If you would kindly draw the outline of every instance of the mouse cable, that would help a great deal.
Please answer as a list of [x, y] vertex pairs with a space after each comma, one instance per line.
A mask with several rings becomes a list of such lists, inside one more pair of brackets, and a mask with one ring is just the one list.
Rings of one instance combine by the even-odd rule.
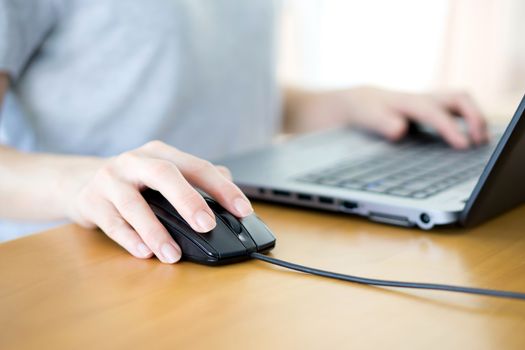
[[254, 252], [250, 254], [250, 257], [259, 260], [293, 270], [314, 275], [356, 283], [370, 285], [386, 287], [421, 289], [446, 291], [481, 295], [504, 298], [509, 298], [525, 300], [525, 293], [466, 287], [440, 284], [426, 283], [421, 283], [394, 281], [365, 278], [337, 273], [327, 271], [308, 267], [285, 261]]

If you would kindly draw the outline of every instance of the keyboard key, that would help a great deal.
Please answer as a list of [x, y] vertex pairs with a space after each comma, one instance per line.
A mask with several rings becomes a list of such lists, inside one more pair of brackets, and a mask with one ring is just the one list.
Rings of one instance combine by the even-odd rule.
[[418, 191], [411, 194], [411, 197], [417, 199], [422, 199], [427, 198], [430, 194], [429, 192], [423, 191]]
[[363, 189], [368, 191], [381, 193], [384, 192], [391, 187], [390, 185], [379, 182], [373, 182], [366, 184]]
[[340, 183], [340, 186], [344, 188], [353, 189], [361, 189], [365, 184], [364, 182], [360, 181], [351, 180], [347, 180]]
[[333, 177], [327, 177], [319, 179], [316, 182], [320, 184], [332, 186], [333, 185], [338, 185], [341, 181], [341, 179]]
[[412, 192], [412, 191], [407, 189], [401, 188], [395, 188], [390, 190], [386, 193], [398, 196], [409, 196]]

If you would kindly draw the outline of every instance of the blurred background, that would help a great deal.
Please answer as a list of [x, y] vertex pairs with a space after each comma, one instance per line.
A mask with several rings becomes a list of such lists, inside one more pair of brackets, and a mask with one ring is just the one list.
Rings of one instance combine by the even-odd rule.
[[287, 0], [285, 4], [282, 29], [280, 74], [282, 79], [290, 83], [309, 87], [326, 89], [365, 84], [410, 91], [437, 90], [447, 88], [466, 90], [474, 96], [489, 117], [504, 121], [510, 118], [525, 91], [525, 42], [522, 37], [525, 32], [525, 0], [360, 0]]

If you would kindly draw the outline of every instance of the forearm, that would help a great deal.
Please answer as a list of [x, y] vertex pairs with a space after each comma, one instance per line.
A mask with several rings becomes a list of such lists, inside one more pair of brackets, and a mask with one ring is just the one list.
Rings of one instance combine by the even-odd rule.
[[345, 116], [339, 104], [334, 100], [334, 96], [337, 96], [337, 92], [331, 91], [322, 92], [302, 89], [294, 87], [286, 87], [284, 90], [284, 106], [283, 110], [284, 120], [284, 130], [287, 132], [303, 132], [336, 126], [340, 126], [346, 122]]
[[[30, 154], [21, 152], [6, 146], [0, 145], [0, 218], [19, 219], [58, 219], [66, 217], [68, 194], [75, 190], [72, 185], [82, 181], [69, 181], [73, 177], [84, 177], [91, 172], [86, 169], [93, 169], [95, 164], [102, 161], [101, 159], [82, 157], [63, 156], [44, 154]], [[0, 110], [2, 105], [3, 98], [8, 88], [9, 80], [7, 74], [0, 72]]]
[[80, 185], [87, 181], [104, 160], [99, 158], [42, 154], [36, 154], [24, 153], [5, 146], [0, 146], [0, 218], [34, 220], [61, 219], [67, 217], [68, 202]]

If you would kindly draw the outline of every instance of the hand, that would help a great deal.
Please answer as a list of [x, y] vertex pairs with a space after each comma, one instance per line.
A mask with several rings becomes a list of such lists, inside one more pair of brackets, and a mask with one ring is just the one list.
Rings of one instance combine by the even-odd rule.
[[[383, 135], [391, 140], [398, 140], [406, 134], [409, 121], [415, 121], [433, 127], [452, 146], [459, 149], [467, 148], [472, 142], [478, 145], [488, 141], [488, 135], [484, 118], [482, 114], [470, 96], [463, 93], [414, 94], [392, 91], [369, 87], [364, 87], [342, 91], [334, 92], [332, 97], [340, 109], [341, 116], [352, 124], [364, 127]], [[454, 120], [457, 116], [464, 118], [468, 128], [468, 136], [462, 132]]]
[[[215, 166], [208, 162], [178, 150], [158, 141], [153, 141], [135, 150], [120, 155], [97, 164], [97, 168], [90, 172], [81, 171], [89, 176], [69, 188], [74, 188], [72, 198], [68, 204], [69, 218], [86, 227], [99, 227], [112, 239], [138, 258], [148, 258], [155, 254], [163, 263], [174, 263], [181, 258], [181, 249], [158, 220], [140, 193], [146, 187], [160, 191], [177, 210], [193, 229], [199, 232], [207, 232], [214, 228], [216, 224], [213, 212], [193, 186], [200, 188], [212, 196], [234, 215], [244, 217], [253, 212], [251, 204], [241, 191], [231, 180], [231, 176], [226, 168]], [[86, 175], [78, 175], [71, 178], [82, 179]]]
[[[472, 99], [464, 93], [414, 94], [392, 91], [371, 87], [360, 87], [351, 89], [323, 92], [309, 92], [293, 89], [286, 90], [285, 109], [285, 128], [292, 131], [305, 131], [349, 124], [369, 129], [382, 135], [391, 140], [397, 140], [405, 136], [408, 130], [409, 121], [415, 121], [429, 126], [437, 130], [446, 141], [455, 148], [462, 149], [467, 148], [471, 143], [480, 144], [489, 140], [484, 117]], [[468, 135], [463, 134], [454, 120], [457, 116], [464, 118], [468, 127]]]

